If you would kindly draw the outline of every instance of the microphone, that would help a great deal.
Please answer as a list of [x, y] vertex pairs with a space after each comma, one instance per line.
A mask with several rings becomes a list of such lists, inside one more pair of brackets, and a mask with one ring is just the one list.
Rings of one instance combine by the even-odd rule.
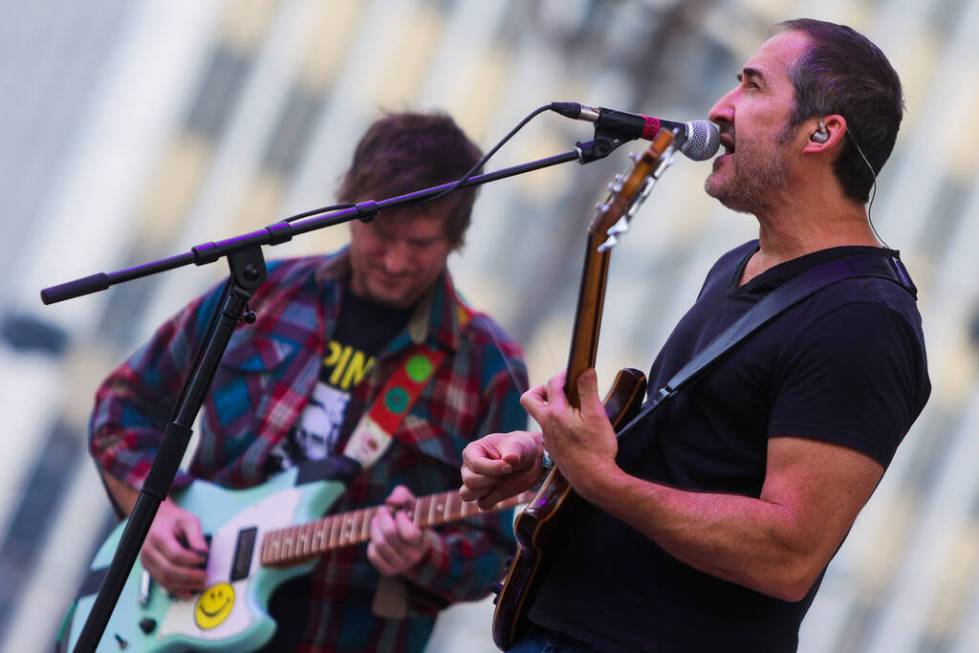
[[594, 107], [572, 102], [553, 102], [549, 105], [550, 109], [566, 117], [595, 123], [597, 128], [614, 136], [628, 140], [640, 138], [647, 140], [653, 140], [661, 129], [680, 130], [677, 140], [679, 151], [692, 160], [701, 161], [712, 158], [720, 147], [720, 136], [718, 128], [708, 120], [698, 120], [687, 122], [677, 122], [649, 116], [618, 111], [601, 107]]

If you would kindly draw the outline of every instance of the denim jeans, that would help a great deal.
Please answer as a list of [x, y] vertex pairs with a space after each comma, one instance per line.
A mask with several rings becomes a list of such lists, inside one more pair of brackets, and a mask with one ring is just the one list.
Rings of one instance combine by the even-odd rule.
[[508, 649], [506, 653], [598, 653], [595, 649], [586, 644], [556, 632], [545, 629], [535, 625], [528, 635], [519, 640], [514, 646]]

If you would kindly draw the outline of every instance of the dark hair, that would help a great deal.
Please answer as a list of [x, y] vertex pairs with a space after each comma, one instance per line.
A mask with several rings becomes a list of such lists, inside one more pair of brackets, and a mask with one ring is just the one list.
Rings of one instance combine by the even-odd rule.
[[776, 24], [774, 32], [799, 31], [809, 36], [813, 43], [788, 72], [795, 89], [796, 105], [788, 126], [793, 127], [812, 117], [839, 114], [846, 118], [849, 135], [840, 154], [833, 164], [834, 173], [847, 197], [866, 203], [875, 177], [880, 171], [893, 149], [904, 111], [903, 95], [899, 77], [881, 50], [868, 39], [848, 26], [811, 19], [795, 19]]
[[[369, 199], [381, 200], [451, 181], [463, 176], [482, 156], [481, 150], [467, 137], [450, 116], [443, 113], [388, 113], [369, 127], [357, 145], [351, 166], [344, 175], [337, 196], [340, 201], [353, 202]], [[430, 205], [446, 211], [445, 234], [454, 248], [461, 246], [470, 221], [477, 188], [472, 187], [454, 192]]]

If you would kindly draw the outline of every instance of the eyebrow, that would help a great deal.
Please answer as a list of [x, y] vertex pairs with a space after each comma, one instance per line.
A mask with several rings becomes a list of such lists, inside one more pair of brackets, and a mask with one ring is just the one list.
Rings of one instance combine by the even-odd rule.
[[442, 238], [442, 235], [436, 235], [432, 236], [413, 238], [408, 239], [410, 243], [420, 245], [425, 245], [430, 244], [436, 242]]
[[765, 75], [758, 69], [750, 67], [745, 67], [737, 76], [738, 82], [742, 81], [743, 77], [753, 78], [757, 81], [764, 82], [766, 81]]

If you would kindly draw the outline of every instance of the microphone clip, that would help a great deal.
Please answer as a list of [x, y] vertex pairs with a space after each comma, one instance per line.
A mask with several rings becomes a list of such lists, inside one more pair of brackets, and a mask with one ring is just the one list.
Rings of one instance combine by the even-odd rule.
[[598, 160], [605, 158], [615, 150], [627, 141], [608, 132], [596, 126], [593, 141], [576, 142], [576, 149], [578, 156], [578, 162], [583, 165]]

